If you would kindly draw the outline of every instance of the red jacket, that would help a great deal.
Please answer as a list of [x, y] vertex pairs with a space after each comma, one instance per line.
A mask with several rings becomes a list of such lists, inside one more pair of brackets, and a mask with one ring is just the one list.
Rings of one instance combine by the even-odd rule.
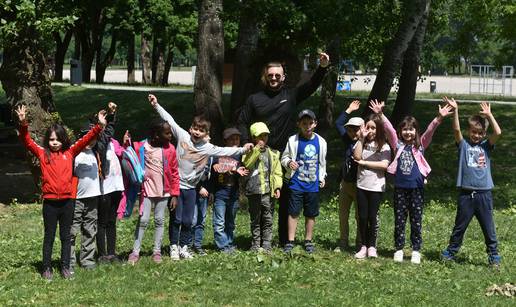
[[[164, 190], [169, 193], [173, 196], [179, 196], [179, 181], [178, 164], [175, 147], [169, 143], [163, 146], [163, 156], [164, 186]], [[140, 142], [133, 142], [134, 149], [140, 159], [139, 151], [141, 146], [145, 146], [144, 145], [146, 141]], [[142, 190], [144, 185], [142, 183]]]
[[26, 147], [31, 152], [40, 160], [43, 199], [63, 199], [74, 198], [76, 189], [72, 181], [73, 171], [73, 160], [102, 130], [101, 126], [97, 125], [93, 128], [83, 137], [77, 141], [67, 150], [55, 152], [50, 151], [49, 160], [46, 154], [46, 150], [33, 141], [28, 131], [28, 125], [22, 125], [19, 129], [20, 134], [19, 137]]

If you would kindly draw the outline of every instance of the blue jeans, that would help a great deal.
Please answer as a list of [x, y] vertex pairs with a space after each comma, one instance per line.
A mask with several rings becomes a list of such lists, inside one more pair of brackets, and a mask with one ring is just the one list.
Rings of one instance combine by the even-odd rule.
[[192, 230], [193, 240], [193, 248], [201, 248], [204, 236], [204, 232], [207, 210], [208, 202], [208, 198], [205, 198], [198, 195], [197, 198], [193, 221], [194, 221], [194, 225]]
[[233, 197], [227, 198], [216, 198], [214, 203], [213, 212], [213, 221], [214, 237], [215, 243], [218, 249], [222, 250], [233, 246], [234, 238], [235, 222], [236, 216], [239, 206], [238, 195], [234, 195]]
[[486, 247], [486, 252], [490, 255], [498, 255], [497, 245], [497, 241], [493, 216], [493, 201], [491, 191], [466, 191], [462, 190], [460, 194], [458, 200], [457, 212], [455, 220], [455, 224], [450, 239], [448, 249], [452, 254], [456, 254], [460, 250], [465, 232], [474, 215], [475, 216], [481, 227], [484, 236]]
[[176, 208], [170, 214], [169, 233], [170, 245], [178, 245], [181, 246], [190, 245], [192, 240], [192, 224], [195, 211], [197, 194], [196, 189], [181, 189]]

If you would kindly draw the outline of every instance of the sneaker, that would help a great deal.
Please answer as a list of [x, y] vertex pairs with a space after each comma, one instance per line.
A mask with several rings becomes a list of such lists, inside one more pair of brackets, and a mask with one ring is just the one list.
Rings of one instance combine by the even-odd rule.
[[61, 270], [61, 276], [65, 279], [71, 279], [73, 278], [73, 274], [69, 271], [71, 270], [65, 268]]
[[103, 264], [107, 264], [111, 263], [109, 256], [105, 255], [98, 257], [97, 262], [102, 265]]
[[156, 263], [158, 264], [162, 262], [162, 257], [160, 252], [154, 252], [152, 256], [152, 260]]
[[50, 268], [45, 269], [41, 274], [41, 277], [46, 280], [51, 281], [53, 277], [52, 269]]
[[499, 255], [489, 255], [488, 258], [489, 265], [493, 267], [499, 267], [501, 263], [501, 256]]
[[135, 265], [139, 260], [139, 254], [133, 251], [129, 256], [128, 259], [128, 263], [132, 265]]
[[192, 259], [193, 257], [189, 250], [187, 244], [179, 249], [179, 255], [181, 259]]
[[293, 250], [294, 246], [294, 243], [292, 242], [288, 242], [284, 245], [283, 252], [285, 253], [289, 253]]
[[112, 263], [122, 263], [122, 260], [117, 256], [119, 255], [108, 255], [108, 260]]
[[229, 247], [226, 247], [220, 250], [223, 253], [227, 255], [231, 255], [235, 253], [235, 249], [231, 246], [227, 246]]
[[305, 240], [304, 244], [306, 253], [311, 254], [315, 251], [315, 247], [314, 243], [310, 240]]
[[403, 259], [404, 255], [403, 250], [397, 250], [394, 254], [394, 258], [393, 256], [394, 262], [403, 262]]
[[362, 259], [366, 258], [367, 254], [367, 247], [363, 245], [361, 248], [354, 256], [356, 259]]
[[180, 251], [178, 246], [174, 244], [170, 246], [170, 256], [171, 260], [176, 261], [180, 260]]
[[201, 247], [193, 247], [193, 253], [194, 251], [197, 255], [202, 256], [206, 256], [207, 254], [205, 250]]
[[377, 253], [377, 249], [374, 247], [369, 247], [367, 250], [367, 256], [371, 258], [376, 258], [378, 257]]
[[455, 261], [455, 257], [454, 254], [447, 249], [446, 249], [441, 252], [441, 259], [445, 261]]
[[416, 264], [420, 264], [421, 262], [421, 255], [419, 251], [412, 251], [411, 259], [411, 263]]

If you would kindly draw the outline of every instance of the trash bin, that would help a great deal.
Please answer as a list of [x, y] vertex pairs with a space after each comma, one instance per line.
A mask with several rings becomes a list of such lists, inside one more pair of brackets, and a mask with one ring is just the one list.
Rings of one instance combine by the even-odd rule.
[[435, 93], [436, 91], [436, 81], [430, 81], [430, 91], [431, 93]]
[[82, 83], [82, 68], [80, 60], [75, 59], [71, 59], [70, 62], [70, 84], [73, 85], [81, 85]]

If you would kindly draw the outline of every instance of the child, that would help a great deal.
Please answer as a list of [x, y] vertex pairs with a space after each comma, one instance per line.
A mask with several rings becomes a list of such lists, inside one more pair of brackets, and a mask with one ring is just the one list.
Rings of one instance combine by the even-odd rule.
[[[459, 149], [459, 163], [457, 181], [457, 186], [460, 190], [454, 228], [451, 235], [448, 247], [442, 253], [442, 259], [447, 260], [455, 260], [455, 255], [459, 250], [462, 243], [464, 234], [474, 215], [478, 220], [484, 235], [489, 264], [496, 267], [500, 266], [501, 258], [497, 249], [497, 241], [493, 216], [493, 207], [492, 190], [494, 186], [491, 175], [491, 151], [501, 134], [501, 130], [491, 111], [490, 104], [483, 101], [480, 105], [481, 109], [480, 114], [471, 116], [468, 121], [469, 125], [468, 130], [469, 140], [464, 139], [461, 132], [457, 104], [454, 99], [444, 97], [444, 101], [455, 108], [454, 114], [453, 125], [455, 140]], [[494, 132], [485, 140], [489, 123], [492, 127]]]
[[278, 151], [270, 149], [267, 145], [268, 138], [270, 131], [264, 122], [258, 122], [251, 125], [250, 129], [250, 133], [255, 145], [251, 153], [243, 157], [243, 163], [245, 168], [249, 170], [249, 175], [247, 176], [244, 184], [245, 188], [245, 193], [248, 199], [251, 224], [252, 243], [251, 248], [252, 251], [257, 251], [262, 248], [269, 253], [272, 249], [273, 202], [271, 197], [278, 199], [282, 185], [282, 170]]
[[213, 161], [213, 157], [210, 157], [208, 162], [205, 167], [201, 180], [198, 184], [196, 188], [197, 192], [197, 197], [196, 204], [193, 221], [194, 225], [192, 228], [193, 245], [192, 248], [194, 252], [200, 256], [208, 255], [203, 248], [202, 245], [204, 237], [204, 233], [207, 210], [210, 192], [209, 193], [209, 188], [210, 173]]
[[353, 155], [358, 164], [357, 177], [357, 200], [359, 212], [359, 220], [360, 236], [362, 241], [362, 245], [359, 251], [355, 254], [355, 258], [359, 259], [363, 259], [367, 256], [377, 258], [376, 241], [377, 230], [376, 229], [378, 212], [383, 193], [386, 187], [385, 172], [389, 163], [391, 155], [389, 146], [386, 142], [383, 127], [380, 116], [372, 113], [365, 122], [365, 126], [360, 129]]
[[403, 249], [405, 241], [405, 226], [408, 213], [410, 217], [412, 254], [411, 262], [418, 265], [421, 261], [420, 251], [422, 243], [421, 233], [424, 196], [423, 191], [425, 178], [429, 175], [431, 170], [424, 156], [424, 152], [431, 142], [435, 130], [442, 122], [443, 118], [451, 114], [452, 107], [448, 105], [439, 108], [438, 116], [430, 123], [426, 131], [420, 137], [419, 124], [413, 116], [407, 116], [400, 122], [396, 131], [386, 116], [382, 112], [384, 104], [373, 100], [370, 107], [373, 111], [381, 116], [388, 141], [391, 147], [395, 149], [395, 157], [386, 171], [394, 175], [394, 206], [395, 222], [394, 237], [395, 245], [394, 262], [403, 262]]
[[[142, 191], [140, 201], [140, 215], [136, 229], [135, 236], [135, 240], [132, 253], [128, 256], [128, 262], [133, 265], [139, 260], [139, 254], [145, 230], [149, 222], [152, 207], [154, 206], [154, 221], [155, 225], [154, 246], [152, 260], [156, 263], [162, 263], [161, 250], [161, 246], [164, 229], [165, 217], [165, 212], [170, 198], [170, 205], [172, 208], [176, 206], [179, 193], [179, 178], [177, 158], [175, 148], [170, 142], [172, 138], [172, 133], [170, 125], [165, 120], [157, 119], [152, 122], [150, 129], [149, 139], [139, 142], [134, 142], [134, 148], [144, 168], [144, 180], [142, 186]], [[141, 161], [143, 155], [143, 161]]]
[[106, 123], [103, 111], [98, 113], [99, 124], [93, 127], [87, 134], [72, 145], [64, 127], [58, 124], [54, 124], [47, 129], [44, 138], [43, 147], [36, 144], [32, 139], [28, 131], [28, 124], [26, 114], [26, 106], [20, 105], [16, 110], [20, 125], [19, 130], [20, 138], [29, 151], [37, 157], [40, 163], [43, 199], [43, 206], [42, 210], [44, 225], [43, 260], [43, 266], [42, 277], [48, 280], [52, 279], [51, 257], [57, 225], [59, 222], [61, 246], [61, 275], [68, 280], [72, 275], [69, 270], [70, 262], [70, 229], [73, 217], [74, 205], [73, 193], [75, 189], [72, 184], [73, 160], [100, 132]]
[[[357, 169], [357, 165], [353, 158], [353, 149], [358, 139], [357, 133], [364, 124], [364, 120], [359, 117], [353, 117], [347, 120], [349, 115], [354, 111], [358, 110], [360, 106], [360, 102], [356, 100], [351, 102], [345, 111], [343, 111], [335, 123], [337, 129], [344, 143], [344, 159], [340, 174], [339, 212], [340, 228], [340, 238], [339, 247], [343, 250], [349, 248], [349, 218], [350, 210], [353, 200], [356, 205], [356, 191]], [[358, 210], [355, 205], [355, 218], [357, 226], [355, 243], [356, 249], [361, 245], [360, 234], [358, 224]]]
[[[239, 177], [248, 175], [250, 172], [240, 165], [240, 157], [232, 157], [226, 156], [213, 159], [213, 171], [210, 180], [214, 196], [213, 215], [213, 220], [214, 240], [218, 250], [227, 253], [231, 253], [235, 250], [234, 239], [234, 235], [236, 214], [239, 206]], [[241, 134], [239, 130], [235, 128], [228, 128], [223, 131], [223, 138], [227, 147], [236, 147], [240, 145], [240, 138]]]
[[[114, 262], [121, 262], [116, 253], [116, 227], [117, 211], [124, 189], [124, 185], [121, 166], [119, 160], [123, 150], [119, 143], [113, 138], [114, 134], [114, 126], [116, 122], [116, 104], [110, 102], [108, 106], [112, 119], [104, 131], [110, 133], [101, 134], [94, 150], [100, 153], [101, 167], [101, 191], [102, 195], [100, 199], [98, 213], [97, 250], [99, 262], [103, 263]], [[105, 160], [103, 157], [105, 151]]]
[[209, 143], [209, 136], [210, 122], [200, 116], [196, 116], [193, 121], [189, 131], [182, 129], [175, 121], [172, 116], [159, 105], [155, 96], [151, 94], [148, 98], [150, 103], [156, 110], [162, 118], [170, 124], [173, 136], [177, 139], [178, 160], [180, 180], [180, 195], [177, 206], [170, 216], [169, 235], [171, 244], [170, 251], [170, 255], [173, 260], [186, 259], [192, 258], [188, 248], [192, 240], [192, 224], [196, 202], [197, 194], [196, 187], [200, 180], [210, 156], [230, 156], [243, 154], [252, 148], [252, 144], [247, 144], [242, 147], [218, 147]]
[[299, 112], [297, 125], [300, 132], [290, 137], [281, 158], [281, 164], [287, 169], [286, 178], [290, 179], [289, 183], [290, 193], [290, 197], [288, 212], [288, 241], [284, 247], [284, 252], [289, 253], [294, 247], [294, 241], [298, 219], [302, 208], [305, 218], [305, 251], [310, 254], [314, 252], [314, 245], [312, 242], [313, 231], [315, 223], [315, 219], [319, 214], [319, 197], [318, 199], [319, 188], [323, 188], [325, 184], [327, 143], [321, 136], [314, 132], [317, 122], [315, 114], [310, 110], [307, 109]]

